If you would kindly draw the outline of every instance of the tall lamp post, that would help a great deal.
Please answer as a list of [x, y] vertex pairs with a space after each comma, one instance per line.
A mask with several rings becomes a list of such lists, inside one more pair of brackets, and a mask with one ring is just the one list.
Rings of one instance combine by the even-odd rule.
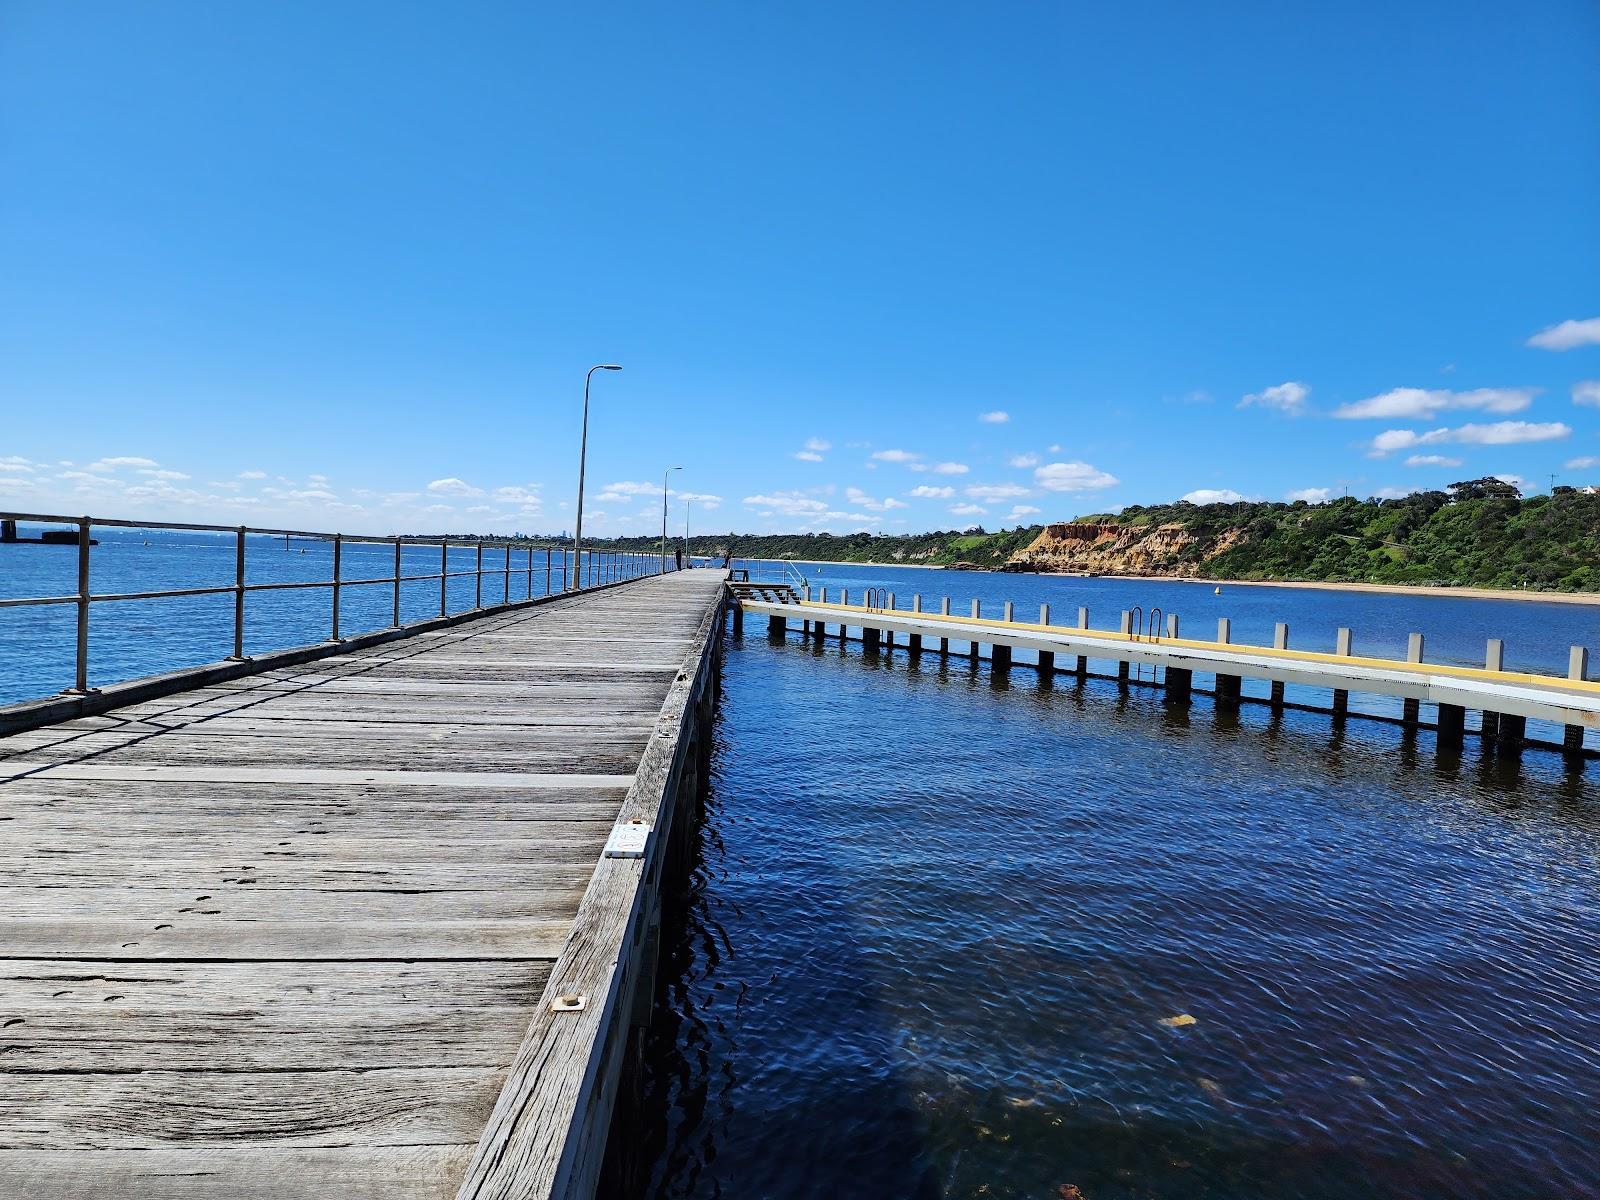
[[580, 448], [580, 467], [572, 574], [572, 587], [574, 591], [581, 586], [581, 547], [586, 456], [587, 425], [590, 384], [593, 373], [598, 370], [620, 371], [622, 366], [615, 364], [600, 364], [590, 368], [585, 379], [583, 414]]
[[663, 480], [663, 517], [660, 555], [661, 559], [661, 574], [666, 574], [666, 548], [668, 513], [668, 482], [671, 472], [681, 470], [681, 465], [668, 468], [664, 473]]

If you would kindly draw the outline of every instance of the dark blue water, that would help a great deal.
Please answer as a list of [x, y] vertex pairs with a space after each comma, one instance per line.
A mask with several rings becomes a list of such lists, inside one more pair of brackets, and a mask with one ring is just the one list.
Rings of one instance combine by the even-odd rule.
[[[1190, 710], [1168, 709], [1157, 693], [1059, 677], [1048, 691], [1023, 669], [998, 686], [985, 665], [862, 655], [859, 647], [769, 641], [758, 624], [727, 650], [711, 794], [684, 924], [665, 952], [666, 1008], [648, 1050], [643, 1116], [632, 1132], [644, 1149], [648, 1197], [1039, 1197], [1131, 1198], [1571, 1197], [1600, 1196], [1600, 795], [1556, 754], [1438, 759], [1427, 732], [1408, 742], [1392, 726], [1252, 707], [1230, 717], [1200, 697]], [[1131, 600], [1171, 602], [1189, 623], [1232, 615], [1237, 639], [1262, 638], [1286, 615], [1308, 645], [1352, 624], [1364, 649], [1401, 653], [1411, 628], [1428, 633], [1431, 655], [1476, 661], [1484, 636], [1504, 636], [1524, 666], [1561, 669], [1569, 640], [1593, 643], [1597, 614], [1587, 608], [1308, 592], [974, 576], [924, 575], [923, 594], [1048, 600], [1118, 610]], [[907, 572], [850, 571], [850, 579], [912, 591]]]

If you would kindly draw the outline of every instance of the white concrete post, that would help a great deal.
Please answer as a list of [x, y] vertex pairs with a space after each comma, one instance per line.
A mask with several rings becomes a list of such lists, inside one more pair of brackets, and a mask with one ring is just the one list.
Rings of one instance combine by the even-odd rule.
[[1289, 632], [1287, 623], [1280, 622], [1275, 624], [1275, 628], [1273, 648], [1278, 649], [1287, 649]]
[[1178, 614], [1167, 614], [1167, 637], [1176, 639], [1179, 635], [1179, 619]]
[[1007, 623], [1013, 622], [1014, 618], [1014, 607], [1012, 601], [1008, 600], [1004, 602], [1003, 611], [1003, 620]]
[[1352, 652], [1352, 630], [1347, 627], [1340, 627], [1337, 631], [1335, 653], [1340, 656], [1350, 656]]
[[1050, 621], [1050, 605], [1041, 603], [1038, 624], [1043, 625], [1049, 625]]
[[1488, 671], [1503, 671], [1504, 645], [1502, 639], [1491, 639], [1487, 642], [1485, 666]]
[[1424, 635], [1419, 632], [1414, 632], [1409, 635], [1408, 642], [1407, 663], [1419, 663], [1423, 662], [1424, 646]]
[[1587, 678], [1588, 664], [1588, 651], [1586, 647], [1579, 645], [1575, 645], [1570, 648], [1568, 678], [1576, 680], [1583, 680]]
[[1229, 644], [1231, 637], [1231, 622], [1229, 618], [1219, 618], [1217, 624], [1217, 630], [1216, 641], [1220, 644]]
[[1078, 610], [1078, 629], [1086, 629], [1089, 627], [1089, 609], [1085, 606], [1080, 606]]

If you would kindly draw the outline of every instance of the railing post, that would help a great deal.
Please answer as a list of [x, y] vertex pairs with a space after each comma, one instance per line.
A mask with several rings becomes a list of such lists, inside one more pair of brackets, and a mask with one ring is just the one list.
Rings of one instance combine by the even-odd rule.
[[[1583, 681], [1587, 678], [1589, 657], [1587, 648], [1581, 645], [1572, 645], [1569, 652], [1568, 679]], [[1564, 727], [1563, 748], [1564, 752], [1571, 756], [1579, 756], [1583, 753], [1585, 728], [1581, 725], [1568, 725]]]
[[444, 539], [441, 543], [440, 579], [440, 603], [439, 614], [442, 618], [447, 613], [448, 556], [448, 541]]
[[402, 563], [402, 540], [397, 537], [394, 542], [394, 583], [393, 596], [392, 627], [398, 628], [401, 622], [401, 585]]
[[335, 533], [333, 543], [332, 568], [332, 594], [331, 635], [330, 640], [336, 642], [340, 640], [340, 621], [342, 542], [342, 535]]
[[[1406, 729], [1415, 729], [1419, 722], [1420, 702], [1417, 698], [1405, 698], [1403, 702], [1402, 722]], [[1424, 647], [1424, 635], [1419, 632], [1412, 632], [1408, 639], [1407, 663], [1419, 664], [1423, 661]]]
[[[1353, 635], [1350, 627], [1338, 627], [1336, 634], [1335, 656], [1347, 657], [1351, 655]], [[1332, 710], [1335, 717], [1340, 720], [1347, 715], [1349, 704], [1349, 689], [1333, 689]]]
[[503, 603], [509, 604], [510, 600], [511, 549], [509, 542], [503, 546], [504, 558]]
[[244, 609], [245, 603], [246, 527], [241, 525], [236, 532], [235, 576], [234, 599], [234, 639], [232, 657], [233, 661], [244, 661], [243, 644]]
[[87, 515], [79, 520], [77, 578], [76, 650], [74, 693], [85, 694], [89, 693], [88, 676], [90, 603], [90, 563], [91, 521]]
[[482, 606], [483, 560], [483, 546], [481, 540], [476, 542], [475, 553], [476, 588], [474, 610], [481, 610]]
[[[1275, 714], [1281, 713], [1284, 700], [1285, 684], [1280, 680], [1270, 682], [1270, 699]], [[1289, 628], [1286, 622], [1275, 623], [1273, 648], [1281, 650], [1287, 650], [1289, 643]]]
[[[546, 566], [545, 595], [549, 595], [551, 590], [552, 572], [553, 548], [547, 546], [546, 551]], [[531, 594], [531, 578], [530, 580], [530, 596]]]

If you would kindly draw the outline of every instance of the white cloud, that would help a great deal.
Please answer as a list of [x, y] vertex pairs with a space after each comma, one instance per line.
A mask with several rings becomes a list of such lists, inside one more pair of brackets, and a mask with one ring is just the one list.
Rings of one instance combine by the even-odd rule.
[[909, 507], [905, 502], [891, 497], [880, 500], [869, 495], [857, 487], [847, 487], [846, 492], [846, 498], [852, 504], [876, 512], [881, 512], [899, 508]]
[[20, 458], [12, 457], [0, 461], [0, 473], [21, 474], [30, 474], [35, 472], [35, 467], [26, 460]]
[[120, 467], [153, 468], [160, 466], [158, 462], [147, 458], [131, 456], [117, 456], [102, 458], [88, 465], [87, 470], [97, 472], [110, 472]]
[[528, 505], [537, 505], [542, 501], [539, 492], [542, 485], [536, 484], [532, 484], [524, 486], [505, 486], [494, 489], [494, 498], [503, 503], [508, 503]]
[[1456, 392], [1442, 389], [1397, 388], [1381, 394], [1341, 406], [1334, 411], [1333, 416], [1344, 419], [1423, 419], [1448, 409], [1468, 409], [1499, 413], [1521, 412], [1530, 405], [1538, 389], [1528, 388], [1487, 388]]
[[1565, 351], [1588, 345], [1600, 345], [1600, 317], [1581, 320], [1565, 320], [1538, 332], [1527, 339], [1527, 346], [1555, 351]]
[[1089, 464], [1079, 461], [1050, 463], [1036, 468], [1034, 472], [1035, 481], [1040, 486], [1051, 491], [1065, 492], [1100, 489], [1115, 486], [1120, 482], [1116, 477]]
[[1600, 380], [1586, 380], [1572, 384], [1571, 396], [1574, 403], [1579, 404], [1600, 406]]
[[1410, 430], [1389, 430], [1379, 434], [1370, 442], [1369, 457], [1381, 457], [1393, 451], [1440, 443], [1487, 445], [1518, 444], [1563, 439], [1573, 432], [1568, 425], [1559, 422], [1537, 423], [1522, 421], [1503, 421], [1489, 424], [1469, 424], [1456, 428], [1439, 428], [1421, 434]]
[[1457, 467], [1463, 465], [1463, 460], [1442, 455], [1432, 454], [1415, 454], [1408, 457], [1405, 461], [1405, 465], [1413, 467], [1428, 466]]
[[907, 493], [911, 497], [934, 499], [947, 499], [953, 496], [954, 492], [953, 488], [946, 486], [919, 485]]
[[814, 462], [821, 462], [825, 452], [831, 449], [831, 443], [821, 438], [811, 437], [805, 443], [803, 449], [795, 453], [793, 457], [801, 461]]
[[1200, 505], [1219, 503], [1237, 503], [1246, 500], [1243, 495], [1231, 489], [1199, 489], [1185, 494], [1181, 499], [1193, 504]]
[[1239, 403], [1238, 408], [1258, 406], [1279, 411], [1289, 416], [1299, 416], [1304, 414], [1311, 389], [1304, 382], [1290, 381], [1265, 388], [1259, 393], [1245, 395]]
[[981, 423], [1000, 424], [1006, 423], [1010, 420], [1008, 412], [998, 410], [980, 413], [978, 419]]
[[1001, 484], [999, 485], [971, 485], [963, 489], [965, 495], [972, 499], [984, 501], [995, 501], [1023, 497], [1031, 494], [1031, 489], [1014, 484]]
[[627, 481], [621, 481], [606, 485], [603, 491], [621, 496], [659, 496], [662, 492], [662, 485], [653, 482]]
[[976, 504], [964, 503], [952, 506], [948, 509], [952, 514], [963, 516], [984, 515], [989, 510]]
[[1018, 505], [1013, 507], [1009, 515], [1011, 519], [1017, 519], [1026, 516], [1039, 514], [1042, 510], [1034, 506], [1022, 505]]
[[1375, 499], [1401, 499], [1413, 493], [1409, 489], [1390, 486], [1377, 489], [1372, 495]]
[[1323, 487], [1313, 487], [1293, 490], [1285, 494], [1285, 500], [1290, 502], [1303, 501], [1310, 503], [1320, 503], [1329, 500], [1333, 494], [1332, 489]]
[[427, 491], [439, 495], [445, 495], [465, 497], [476, 497], [484, 495], [482, 489], [477, 488], [458, 478], [451, 477], [435, 480], [427, 484]]
[[713, 494], [686, 492], [674, 492], [676, 497], [687, 502], [691, 502], [700, 508], [710, 510], [718, 508], [723, 501], [723, 497]]
[[138, 470], [138, 474], [145, 477], [172, 481], [189, 480], [190, 476], [181, 472], [171, 470], [146, 468]]
[[831, 443], [823, 439], [812, 437], [807, 440], [805, 444], [806, 449], [817, 452], [825, 452], [831, 449]]
[[1503, 473], [1492, 477], [1516, 487], [1522, 492], [1527, 493], [1536, 490], [1536, 486], [1517, 474]]
[[933, 473], [945, 475], [959, 475], [968, 473], [970, 468], [965, 464], [954, 462], [944, 462], [932, 466]]
[[1600, 466], [1600, 457], [1592, 456], [1583, 456], [1567, 460], [1563, 465], [1566, 470], [1579, 470], [1590, 469]]
[[1008, 460], [1010, 466], [1020, 469], [1030, 468], [1039, 464], [1039, 455], [1032, 453], [1026, 453], [1013, 456]]
[[821, 514], [827, 512], [829, 506], [824, 502], [794, 491], [768, 493], [744, 497], [742, 501], [745, 506], [771, 510], [786, 516], [795, 517]]
[[898, 463], [910, 463], [916, 461], [920, 456], [914, 453], [901, 449], [889, 449], [873, 452], [870, 457], [879, 461]]
[[267, 478], [267, 472], [259, 470], [247, 470], [239, 473], [238, 478], [246, 480], [258, 480]]
[[796, 451], [793, 457], [798, 460], [809, 462], [820, 462], [824, 461], [824, 456], [820, 453], [808, 450]]

